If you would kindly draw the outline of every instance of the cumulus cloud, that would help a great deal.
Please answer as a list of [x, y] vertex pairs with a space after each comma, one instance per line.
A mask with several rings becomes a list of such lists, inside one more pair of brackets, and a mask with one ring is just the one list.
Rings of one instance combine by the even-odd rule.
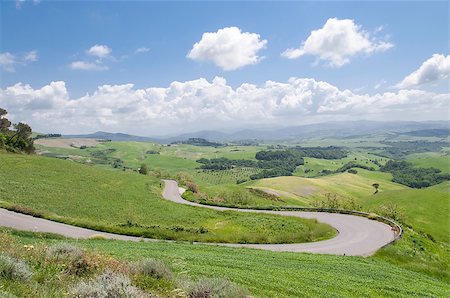
[[450, 55], [446, 56], [442, 54], [435, 54], [427, 60], [416, 70], [403, 79], [403, 80], [395, 86], [398, 88], [413, 88], [425, 84], [435, 82], [446, 79], [450, 76]]
[[[385, 51], [393, 47], [393, 44], [386, 41], [382, 41], [377, 39], [367, 32], [363, 30], [361, 26], [356, 24], [352, 19], [345, 19], [329, 18], [322, 28], [312, 31], [309, 37], [303, 42], [299, 48], [290, 48], [284, 51], [281, 55], [286, 58], [291, 59], [296, 59], [306, 54], [316, 56], [321, 60], [327, 61], [331, 67], [340, 67], [350, 62], [350, 58], [358, 54], [371, 54], [376, 52]], [[382, 30], [382, 27], [378, 27], [375, 32]]]
[[107, 66], [97, 63], [88, 62], [84, 61], [75, 61], [70, 64], [70, 68], [74, 70], [86, 70], [101, 71], [106, 70], [109, 68]]
[[259, 34], [246, 32], [242, 32], [240, 28], [234, 27], [227, 27], [214, 32], [207, 32], [203, 34], [201, 40], [194, 44], [187, 57], [193, 60], [200, 61], [205, 61], [212, 62], [219, 67], [226, 71], [235, 70], [247, 65], [257, 64], [261, 59], [257, 52], [266, 47], [267, 40], [262, 40]]
[[112, 50], [112, 49], [105, 45], [102, 45], [96, 44], [86, 51], [87, 54], [98, 58], [105, 58], [109, 56], [111, 54]]
[[[74, 61], [70, 63], [69, 67], [74, 70], [97, 71], [104, 71], [110, 69], [105, 63], [105, 59], [111, 60], [115, 60], [111, 54], [112, 50], [109, 46], [96, 44], [90, 48], [86, 50], [86, 54], [91, 57], [86, 57], [85, 60], [80, 60]], [[92, 57], [96, 58], [94, 61]]]
[[450, 98], [450, 94], [439, 94], [418, 90], [401, 90], [394, 92], [372, 94], [357, 94], [349, 90], [342, 90], [329, 83], [306, 78], [292, 78], [286, 82], [268, 81], [262, 85], [245, 83], [235, 88], [230, 87], [224, 78], [217, 77], [211, 81], [202, 78], [184, 82], [172, 82], [169, 86], [138, 89], [132, 84], [99, 86], [94, 92], [78, 98], [71, 98], [64, 82], [53, 82], [39, 89], [34, 89], [29, 85], [20, 83], [0, 90], [0, 106], [8, 110], [13, 121], [28, 121], [38, 131], [68, 133], [87, 132], [99, 129], [149, 135], [164, 133], [178, 133], [206, 128], [210, 129], [233, 128], [267, 125], [277, 125], [281, 123], [298, 124], [310, 119], [375, 119], [415, 120], [444, 119], [447, 115], [447, 105]]
[[0, 66], [4, 71], [11, 72], [15, 72], [17, 64], [18, 65], [26, 65], [30, 62], [34, 62], [38, 60], [38, 56], [37, 51], [30, 51], [21, 57], [17, 55], [9, 53], [10, 52], [0, 53]]
[[135, 51], [135, 54], [144, 53], [149, 52], [150, 50], [149, 48], [143, 47], [139, 47], [141, 48], [137, 48]]

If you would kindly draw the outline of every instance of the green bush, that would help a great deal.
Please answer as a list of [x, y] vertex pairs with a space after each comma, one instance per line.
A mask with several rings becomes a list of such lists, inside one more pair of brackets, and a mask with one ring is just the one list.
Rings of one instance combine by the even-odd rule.
[[85, 258], [85, 254], [83, 250], [71, 244], [65, 243], [59, 243], [48, 248], [47, 252], [47, 256], [51, 259], [65, 263], [67, 266], [67, 272], [71, 274], [79, 275], [87, 272], [91, 269]]
[[71, 297], [82, 298], [136, 298], [151, 297], [132, 285], [130, 279], [123, 275], [109, 271], [88, 282], [83, 281], [77, 284], [71, 291]]
[[154, 259], [144, 259], [135, 264], [136, 271], [139, 274], [150, 276], [156, 278], [162, 278], [170, 280], [173, 276], [172, 272], [162, 261]]
[[20, 260], [14, 258], [7, 255], [0, 255], [0, 276], [7, 279], [11, 280], [26, 281], [30, 279], [32, 275], [32, 273], [28, 265], [24, 262]]
[[247, 290], [240, 287], [227, 279], [221, 278], [203, 278], [198, 281], [190, 284], [187, 287], [188, 298], [226, 298], [230, 297], [237, 298], [242, 298], [247, 297], [251, 294]]

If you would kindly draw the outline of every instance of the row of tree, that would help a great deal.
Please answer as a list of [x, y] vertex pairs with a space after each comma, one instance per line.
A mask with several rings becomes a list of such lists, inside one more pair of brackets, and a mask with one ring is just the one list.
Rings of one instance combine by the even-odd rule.
[[383, 166], [379, 169], [384, 172], [388, 172], [392, 173], [393, 177], [392, 181], [398, 183], [414, 188], [422, 188], [438, 184], [446, 180], [450, 180], [450, 175], [441, 173], [440, 169], [432, 168], [424, 168], [414, 167], [411, 163], [404, 161], [396, 161], [390, 160]]
[[6, 109], [0, 108], [0, 149], [5, 149], [12, 152], [20, 152], [33, 153], [35, 149], [32, 137], [32, 130], [30, 126], [24, 123], [20, 122], [16, 124], [12, 124], [6, 117], [7, 113]]

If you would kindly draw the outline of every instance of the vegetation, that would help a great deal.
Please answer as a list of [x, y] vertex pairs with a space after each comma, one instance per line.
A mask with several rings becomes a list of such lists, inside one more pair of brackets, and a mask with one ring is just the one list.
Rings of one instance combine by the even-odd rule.
[[226, 146], [226, 144], [211, 142], [205, 139], [201, 138], [189, 138], [189, 139], [185, 141], [175, 142], [172, 144], [187, 144], [196, 146], [200, 146], [219, 147]]
[[421, 188], [426, 187], [437, 184], [450, 179], [450, 174], [441, 174], [441, 171], [439, 169], [431, 168], [423, 168], [413, 167], [412, 164], [405, 161], [391, 161], [393, 160], [387, 162], [384, 166], [380, 167], [380, 170], [384, 172], [388, 172], [392, 173], [393, 177], [392, 181], [409, 186], [415, 188]]
[[[62, 160], [42, 157], [7, 154], [0, 154], [0, 180], [1, 205], [10, 209], [58, 221], [103, 231], [155, 238], [193, 241], [243, 243], [280, 243], [312, 241], [332, 237], [335, 231], [330, 227], [312, 220], [263, 214], [242, 214], [235, 212], [223, 212], [201, 209], [172, 203], [161, 198], [162, 186], [160, 181], [157, 177], [139, 175], [133, 172], [122, 172], [92, 167]], [[34, 194], [30, 201], [30, 193]]]
[[[147, 292], [165, 297], [189, 290], [182, 285], [195, 283], [206, 278], [216, 280], [207, 282], [210, 288], [216, 284], [229, 284], [221, 280], [217, 280], [218, 276], [234, 283], [233, 288], [238, 285], [240, 292], [246, 293], [245, 287], [254, 297], [328, 297], [330, 292], [339, 297], [362, 296], [409, 297], [413, 295], [423, 297], [445, 297], [449, 290], [449, 286], [447, 282], [391, 264], [378, 258], [349, 257], [292, 253], [280, 253], [260, 250], [232, 248], [204, 245], [194, 245], [186, 243], [142, 242], [128, 242], [108, 240], [67, 240], [58, 236], [13, 231], [12, 234], [1, 234], [0, 248], [29, 263], [34, 273], [33, 278], [27, 283], [20, 283], [1, 280], [2, 289], [18, 296], [59, 297], [79, 282], [93, 280], [109, 269], [129, 277], [131, 285]], [[86, 249], [85, 253], [95, 266], [89, 275], [80, 276], [68, 275], [63, 268], [46, 259], [42, 251], [49, 246], [69, 241]], [[160, 260], [169, 266], [177, 278], [173, 281], [145, 276], [133, 272], [133, 263], [138, 262], [143, 258], [151, 258]], [[28, 250], [24, 245], [34, 248]]]
[[301, 156], [308, 157], [323, 159], [339, 159], [347, 157], [347, 151], [343, 150], [340, 148], [332, 146], [326, 147], [302, 147], [298, 146], [300, 147], [296, 147], [296, 149], [299, 153]]
[[13, 125], [13, 129], [11, 129], [12, 123], [6, 118], [7, 112], [5, 109], [0, 108], [0, 149], [5, 149], [12, 152], [18, 152], [33, 153], [35, 149], [34, 146], [32, 136], [32, 130], [30, 126], [24, 123], [20, 122]]
[[400, 159], [405, 157], [410, 154], [416, 153], [431, 152], [437, 152], [441, 151], [443, 147], [447, 147], [449, 146], [448, 142], [439, 141], [433, 142], [418, 140], [416, 141], [399, 141], [395, 142], [389, 141], [384, 141], [381, 143], [387, 146], [378, 154], [382, 156], [394, 159]]
[[[226, 279], [208, 278], [196, 275], [197, 280], [192, 280], [190, 275], [180, 271], [173, 273], [169, 266], [159, 259], [148, 258], [129, 260], [114, 258], [108, 253], [81, 248], [80, 243], [85, 245], [103, 240], [88, 240], [75, 244], [59, 236], [48, 234], [38, 234], [26, 232], [11, 232], [2, 228], [0, 232], [0, 290], [1, 297], [78, 297], [86, 298], [99, 297], [125, 297], [129, 298], [158, 297], [192, 297], [193, 290], [208, 289], [209, 284], [218, 296], [231, 291], [238, 293], [249, 293], [245, 289]], [[73, 258], [74, 252], [77, 257], [82, 256], [82, 270], [76, 271], [66, 270], [73, 266]], [[110, 241], [108, 245], [127, 245], [127, 242], [114, 242]], [[223, 283], [203, 282], [209, 280], [219, 280]], [[213, 287], [218, 284], [224, 287]]]

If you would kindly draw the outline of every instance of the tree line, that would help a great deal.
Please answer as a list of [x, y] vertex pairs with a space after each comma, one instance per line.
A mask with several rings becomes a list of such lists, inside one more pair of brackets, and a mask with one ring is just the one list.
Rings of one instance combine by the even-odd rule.
[[442, 182], [450, 179], [450, 175], [441, 173], [440, 169], [432, 168], [424, 168], [414, 167], [411, 163], [404, 161], [396, 161], [390, 160], [383, 166], [379, 168], [383, 172], [388, 172], [392, 173], [393, 177], [392, 181], [398, 183], [414, 188], [422, 188], [431, 186]]
[[11, 152], [17, 152], [34, 153], [35, 149], [34, 144], [32, 137], [32, 130], [30, 126], [26, 124], [21, 122], [14, 124], [6, 118], [7, 112], [4, 108], [0, 108], [0, 149], [5, 149]]

